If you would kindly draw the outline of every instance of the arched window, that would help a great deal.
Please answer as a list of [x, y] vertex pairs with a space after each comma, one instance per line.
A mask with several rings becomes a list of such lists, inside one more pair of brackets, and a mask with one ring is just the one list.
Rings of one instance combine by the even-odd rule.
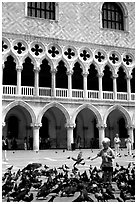
[[106, 2], [108, 3], [104, 3], [102, 9], [102, 22], [103, 28], [107, 28], [120, 30], [124, 30], [124, 21], [123, 17], [124, 19], [123, 13], [120, 7], [117, 3], [111, 2]]
[[29, 2], [28, 1], [27, 6], [28, 12], [27, 10], [28, 16], [41, 18], [55, 20], [55, 2]]

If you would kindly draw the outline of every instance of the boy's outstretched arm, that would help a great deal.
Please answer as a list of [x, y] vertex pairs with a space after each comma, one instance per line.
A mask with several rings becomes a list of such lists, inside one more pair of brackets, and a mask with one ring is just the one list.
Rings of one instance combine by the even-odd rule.
[[92, 161], [98, 157], [98, 155], [94, 156], [96, 157], [91, 158], [91, 162]]

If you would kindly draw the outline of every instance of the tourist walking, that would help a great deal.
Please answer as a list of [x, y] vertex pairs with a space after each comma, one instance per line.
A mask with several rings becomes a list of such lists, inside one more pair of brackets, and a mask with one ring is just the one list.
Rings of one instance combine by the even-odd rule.
[[117, 133], [114, 139], [115, 155], [115, 156], [119, 156], [120, 154], [120, 145], [121, 141], [119, 137], [119, 134]]

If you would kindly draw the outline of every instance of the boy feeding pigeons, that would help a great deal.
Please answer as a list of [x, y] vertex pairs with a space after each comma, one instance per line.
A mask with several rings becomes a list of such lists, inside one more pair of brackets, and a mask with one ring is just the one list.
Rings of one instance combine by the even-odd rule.
[[102, 157], [101, 170], [102, 168], [103, 173], [103, 177], [104, 183], [107, 183], [107, 180], [111, 185], [112, 180], [113, 166], [112, 158], [113, 159], [115, 158], [113, 150], [109, 147], [110, 143], [110, 139], [108, 138], [104, 138], [102, 142], [103, 147], [97, 155], [93, 158], [90, 159], [93, 160], [97, 158], [98, 157]]

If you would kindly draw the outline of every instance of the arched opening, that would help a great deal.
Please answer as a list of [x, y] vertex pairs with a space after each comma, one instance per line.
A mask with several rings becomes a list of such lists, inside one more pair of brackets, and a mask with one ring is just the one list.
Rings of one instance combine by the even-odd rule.
[[3, 85], [17, 85], [17, 77], [16, 66], [16, 62], [15, 64], [14, 59], [11, 55], [7, 57], [7, 61], [4, 62], [5, 66], [3, 70]]
[[103, 86], [103, 91], [113, 91], [113, 85], [112, 72], [110, 70], [109, 66], [106, 66], [103, 72], [104, 72], [104, 75], [102, 80]]
[[80, 65], [77, 61], [74, 66], [73, 71], [74, 71], [72, 77], [72, 89], [83, 89], [83, 81], [82, 70]]
[[132, 75], [131, 73], [132, 76], [131, 81], [130, 79], [131, 87], [131, 93], [135, 93], [135, 67], [132, 71]]
[[42, 64], [40, 66], [41, 70], [40, 68], [39, 77], [39, 87], [49, 87], [50, 89], [51, 85], [51, 74], [50, 70], [51, 72], [51, 67], [50, 67], [48, 62], [45, 58], [42, 62]]
[[99, 90], [98, 81], [97, 73], [98, 75], [98, 73], [96, 69], [95, 68], [94, 64], [91, 64], [89, 70], [88, 69], [89, 73], [87, 77], [87, 89], [90, 90]]
[[33, 133], [32, 129], [30, 125], [32, 122], [31, 116], [29, 112], [23, 107], [19, 105], [17, 105], [9, 110], [5, 118], [5, 122], [6, 124], [3, 129], [3, 135], [8, 138], [9, 144], [9, 149], [13, 149], [12, 144], [13, 140], [15, 139], [17, 144], [16, 149], [24, 149], [24, 140], [25, 136], [28, 140], [29, 136], [33, 137]]
[[[45, 112], [42, 118], [42, 126], [40, 129], [40, 148], [44, 149], [51, 148], [67, 148], [67, 132], [65, 126], [66, 121], [65, 116], [61, 110], [59, 108], [55, 107], [51, 107]], [[48, 140], [48, 144], [47, 146], [47, 142]], [[41, 144], [42, 142], [42, 146]]]
[[23, 69], [21, 73], [21, 85], [24, 86], [34, 86], [34, 70], [33, 72], [34, 65], [33, 65], [31, 60], [28, 56], [25, 60], [25, 62], [23, 64]]
[[64, 62], [61, 60], [58, 65], [57, 67], [56, 80], [56, 88], [66, 88], [67, 90], [68, 86], [68, 78], [66, 72], [67, 72], [67, 68], [65, 66]]
[[49, 139], [49, 121], [47, 117], [45, 116], [43, 116], [42, 121], [42, 127], [40, 129], [40, 133], [39, 131], [40, 137], [40, 149], [49, 149], [50, 148]]
[[126, 127], [125, 120], [122, 116], [121, 119], [120, 117], [118, 121], [119, 129], [119, 137], [122, 138], [126, 138], [127, 136], [127, 131]]
[[76, 148], [99, 148], [99, 132], [97, 126], [96, 128], [97, 123], [97, 119], [95, 115], [92, 111], [87, 108], [85, 108], [79, 112], [75, 120], [76, 127], [75, 127], [73, 131], [74, 137], [74, 141]]
[[117, 92], [127, 92], [127, 87], [126, 74], [123, 69], [124, 68], [120, 67], [118, 72], [117, 75], [118, 73], [117, 82]]
[[109, 137], [111, 141], [111, 147], [114, 147], [114, 138], [116, 134], [117, 133], [118, 133], [121, 140], [121, 147], [125, 147], [125, 138], [127, 137], [126, 120], [125, 116], [124, 115], [120, 110], [116, 109], [114, 110], [108, 115], [106, 125], [107, 123], [107, 126], [105, 130], [105, 133], [106, 137]]

